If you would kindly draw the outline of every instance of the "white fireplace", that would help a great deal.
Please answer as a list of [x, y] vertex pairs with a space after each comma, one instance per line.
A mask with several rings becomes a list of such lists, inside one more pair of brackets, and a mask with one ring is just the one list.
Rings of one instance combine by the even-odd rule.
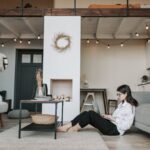
[[[48, 93], [57, 96], [65, 95], [70, 97], [69, 101], [64, 102], [64, 121], [69, 121], [75, 117], [80, 111], [80, 55], [81, 27], [81, 17], [77, 16], [47, 16], [45, 17], [44, 18], [44, 49], [43, 70], [43, 82], [47, 84], [48, 86]], [[62, 52], [56, 50], [54, 46], [54, 37], [60, 33], [63, 34], [70, 36], [70, 47], [64, 51]], [[43, 104], [42, 109], [42, 113], [45, 114], [54, 114], [54, 106], [52, 105], [47, 104]], [[58, 114], [60, 115], [61, 111], [61, 107], [58, 106]]]

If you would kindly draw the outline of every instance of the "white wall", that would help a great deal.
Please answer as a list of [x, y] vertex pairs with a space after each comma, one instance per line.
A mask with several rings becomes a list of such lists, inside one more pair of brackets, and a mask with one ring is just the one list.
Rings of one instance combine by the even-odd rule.
[[[50, 92], [52, 87], [50, 81], [52, 79], [72, 79], [72, 98], [70, 102], [65, 102], [64, 107], [64, 120], [67, 121], [73, 119], [78, 113], [79, 115], [80, 101], [80, 53], [81, 25], [81, 17], [50, 17], [46, 16], [44, 20], [44, 54], [43, 75], [43, 79], [44, 83], [47, 83]], [[71, 36], [71, 48], [63, 52], [57, 52], [53, 46], [54, 41], [54, 37], [59, 33], [63, 33], [68, 35]], [[51, 105], [47, 104], [43, 104], [42, 113], [50, 114], [54, 113], [54, 110]], [[61, 110], [59, 106], [58, 113], [60, 114]]]
[[[107, 88], [108, 96], [111, 99], [116, 98], [116, 89], [119, 85], [124, 84], [129, 84], [132, 90], [135, 91], [140, 90], [142, 89], [137, 86], [140, 82], [141, 84], [141, 79], [142, 75], [147, 74], [149, 73], [146, 69], [145, 45], [145, 40], [135, 40], [131, 41], [128, 41], [122, 49], [119, 45], [110, 46], [112, 47], [109, 49], [105, 46], [101, 44], [97, 45], [93, 42], [89, 44], [82, 42], [81, 65], [81, 79], [84, 75], [85, 76], [89, 83], [89, 87], [94, 88]], [[116, 41], [112, 42], [111, 40], [112, 45], [118, 43], [120, 41]], [[109, 41], [105, 41], [106, 43]]]
[[14, 44], [14, 42], [9, 40], [9, 43], [6, 43], [5, 47], [4, 48], [0, 47], [0, 53], [2, 53], [6, 55], [8, 59], [8, 66], [6, 70], [2, 72], [0, 72], [0, 90], [6, 90], [7, 92], [7, 97], [8, 99], [12, 99], [12, 106], [14, 103], [14, 91], [15, 69], [16, 53], [16, 49], [43, 49], [42, 45], [43, 45], [41, 40], [35, 41], [30, 41], [33, 43], [30, 45], [26, 44], [27, 43], [27, 40], [25, 44], [25, 41], [24, 40], [23, 44]]
[[[95, 4], [93, 3], [98, 4], [126, 4], [126, 0], [106, 0], [108, 1], [104, 0], [91, 0], [93, 1], [89, 0], [77, 0], [77, 7], [80, 8], [89, 8], [87, 7], [91, 4]], [[55, 0], [54, 5], [55, 8], [73, 8], [74, 6], [74, 0]], [[142, 4], [147, 3], [145, 4], [150, 4], [150, 0], [130, 0], [131, 3], [138, 3]]]
[[150, 68], [150, 42], [147, 42], [146, 45], [146, 68]]

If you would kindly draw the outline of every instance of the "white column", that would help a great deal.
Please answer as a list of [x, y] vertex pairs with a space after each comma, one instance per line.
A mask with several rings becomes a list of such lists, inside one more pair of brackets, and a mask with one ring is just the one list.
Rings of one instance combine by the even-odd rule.
[[[47, 83], [48, 87], [48, 91], [50, 95], [52, 91], [52, 85], [51, 79], [57, 80], [61, 80], [65, 82], [65, 80], [69, 80], [70, 84], [72, 85], [71, 92], [71, 101], [69, 102], [65, 102], [64, 105], [64, 121], [68, 121], [72, 119], [78, 114], [79, 114], [80, 106], [80, 55], [81, 27], [81, 17], [73, 16], [63, 16], [45, 16], [44, 21], [44, 49], [43, 70], [43, 79], [44, 83]], [[62, 52], [58, 52], [54, 47], [54, 40], [56, 36], [61, 33], [65, 34], [69, 36], [70, 36], [71, 41], [70, 46], [70, 48]], [[43, 104], [42, 109], [42, 113], [47, 114], [54, 114], [54, 107], [49, 105], [50, 104]], [[59, 116], [61, 111], [61, 107], [59, 107], [58, 112]], [[65, 90], [62, 85], [61, 87], [63, 91], [64, 90]], [[64, 86], [65, 89], [68, 86]]]

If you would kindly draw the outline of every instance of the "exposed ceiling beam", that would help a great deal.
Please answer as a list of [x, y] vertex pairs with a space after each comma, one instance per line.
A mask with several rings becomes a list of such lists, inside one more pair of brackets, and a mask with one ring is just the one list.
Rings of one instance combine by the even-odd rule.
[[116, 37], [117, 39], [117, 36], [119, 32], [122, 28], [123, 23], [124, 25], [125, 19], [126, 18], [122, 18], [120, 21], [118, 26], [117, 27], [115, 32], [113, 34], [115, 39]]
[[[113, 35], [111, 34], [101, 34], [101, 37], [97, 38], [100, 39], [114, 39]], [[81, 39], [95, 39], [95, 37], [91, 34], [82, 34]], [[131, 39], [131, 36], [127, 34], [121, 34], [123, 35], [119, 35], [118, 34], [117, 39]], [[147, 39], [148, 37], [148, 35], [143, 34], [138, 37], [133, 36], [135, 37], [132, 37], [132, 39]]]
[[[21, 39], [26, 39], [24, 40], [28, 39], [32, 39], [35, 40], [33, 39], [37, 40], [37, 38], [35, 38], [34, 34], [22, 34], [18, 37]], [[14, 38], [14, 34], [0, 34], [0, 39], [13, 39]], [[41, 34], [40, 39], [43, 39], [43, 35], [42, 36]]]
[[101, 19], [103, 19], [99, 17], [97, 24], [96, 31], [96, 38], [100, 37], [99, 36], [100, 28]]
[[10, 26], [10, 23], [8, 26], [8, 23], [1, 19], [0, 20], [0, 24], [4, 27], [16, 37], [19, 37], [19, 33], [17, 33], [17, 31]]
[[34, 28], [29, 20], [30, 19], [24, 18], [23, 19], [23, 20], [27, 26], [30, 30], [35, 36], [36, 38], [38, 35], [38, 33], [35, 28]]

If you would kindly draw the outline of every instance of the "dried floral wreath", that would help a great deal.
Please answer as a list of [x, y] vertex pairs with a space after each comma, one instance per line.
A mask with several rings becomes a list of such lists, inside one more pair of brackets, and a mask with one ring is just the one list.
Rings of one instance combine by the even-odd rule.
[[65, 50], [69, 49], [71, 45], [71, 37], [70, 36], [63, 33], [60, 33], [54, 37], [54, 45], [53, 45], [55, 49], [59, 52], [63, 52]]

